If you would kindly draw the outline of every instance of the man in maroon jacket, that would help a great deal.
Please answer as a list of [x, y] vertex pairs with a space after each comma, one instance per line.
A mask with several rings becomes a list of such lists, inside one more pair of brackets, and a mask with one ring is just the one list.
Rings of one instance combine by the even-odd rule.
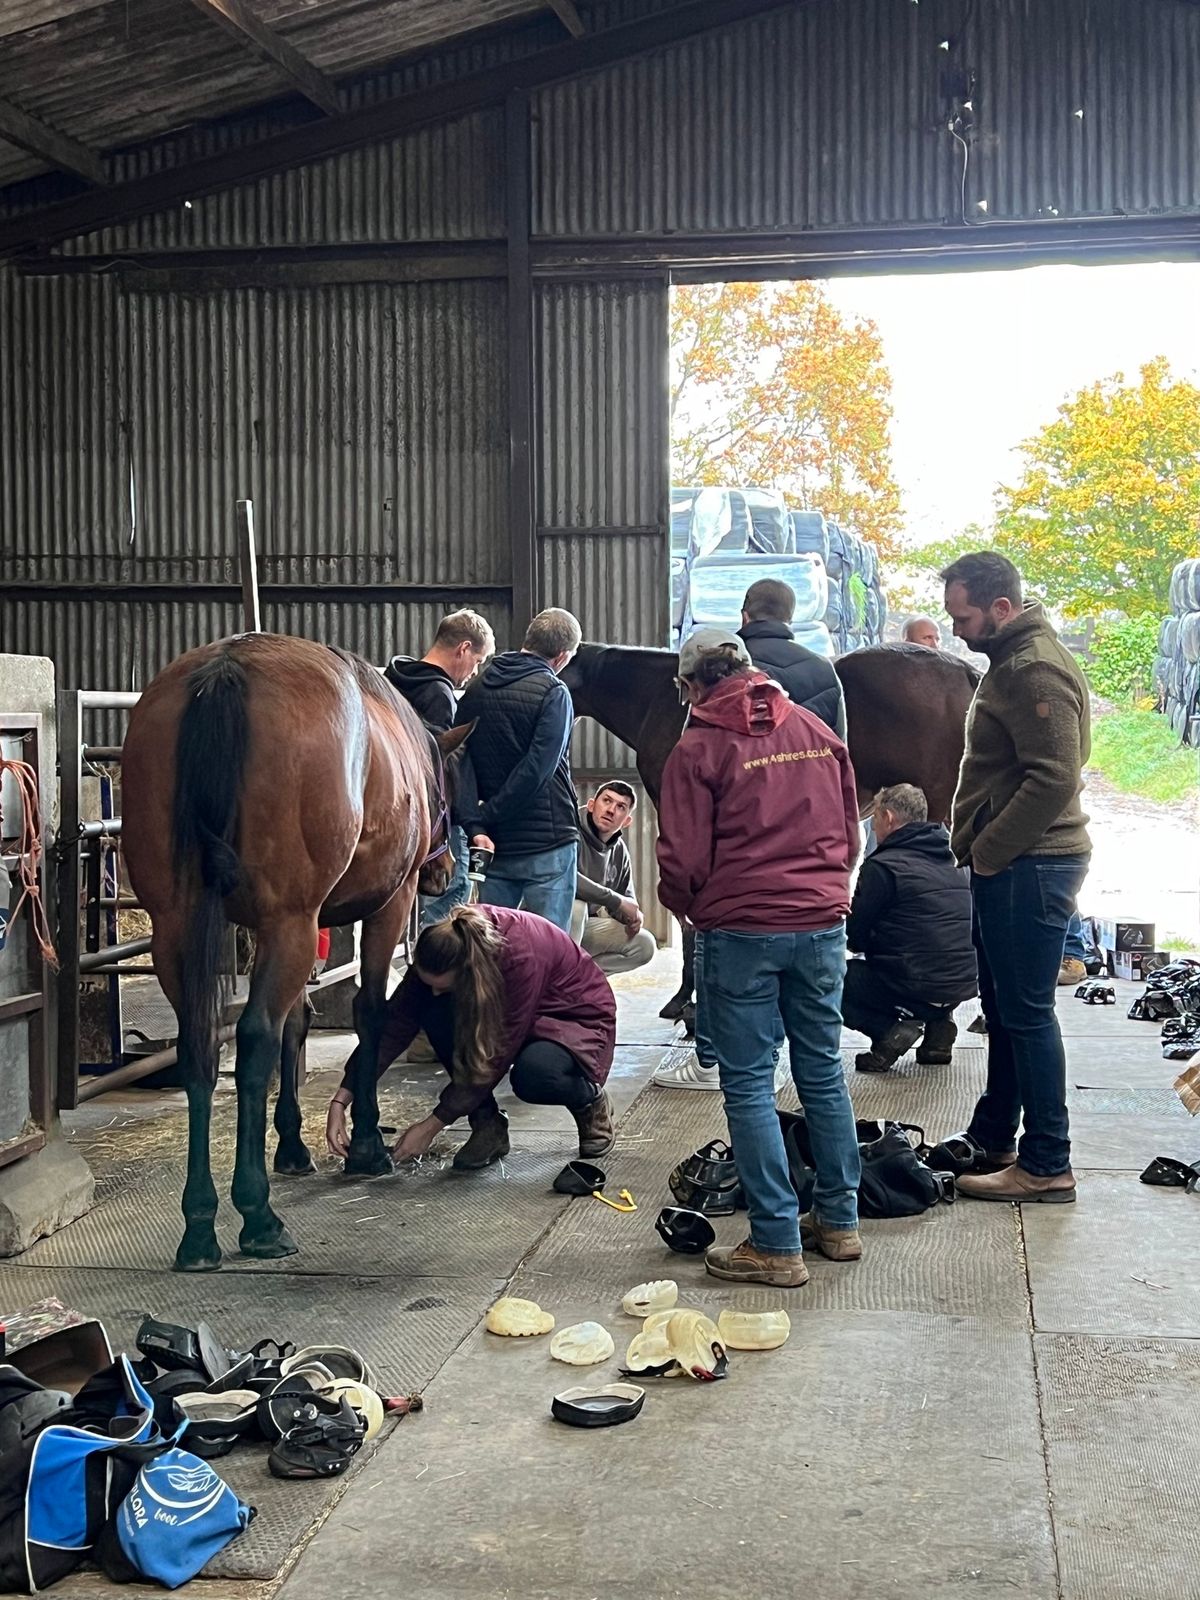
[[[737, 1247], [713, 1247], [705, 1260], [712, 1276], [792, 1288], [808, 1281], [801, 1246], [813, 1245], [832, 1260], [858, 1260], [857, 1200], [860, 1166], [853, 1114], [839, 1056], [849, 879], [860, 841], [854, 777], [845, 747], [827, 726], [791, 702], [778, 685], [745, 662], [743, 648], [733, 635], [719, 642], [710, 628], [680, 650], [680, 679], [692, 706], [689, 724], [665, 767], [660, 807], [660, 900], [704, 934], [701, 978], [731, 1136], [750, 1215], [750, 1237]], [[774, 1040], [780, 1015], [789, 1040], [792, 1073], [807, 1121], [817, 1174], [811, 1215], [800, 1220], [774, 1100]]]

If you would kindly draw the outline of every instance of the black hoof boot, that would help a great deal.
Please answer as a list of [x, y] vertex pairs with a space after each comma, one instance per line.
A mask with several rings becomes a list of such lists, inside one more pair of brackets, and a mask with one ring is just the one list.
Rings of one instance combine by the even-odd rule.
[[380, 1134], [376, 1133], [363, 1139], [352, 1139], [344, 1164], [345, 1174], [349, 1176], [376, 1176], [389, 1174], [395, 1170], [393, 1160]]
[[277, 1149], [273, 1163], [273, 1171], [279, 1175], [306, 1175], [316, 1172], [316, 1167], [312, 1155], [307, 1146], [300, 1139], [293, 1142], [281, 1142]]

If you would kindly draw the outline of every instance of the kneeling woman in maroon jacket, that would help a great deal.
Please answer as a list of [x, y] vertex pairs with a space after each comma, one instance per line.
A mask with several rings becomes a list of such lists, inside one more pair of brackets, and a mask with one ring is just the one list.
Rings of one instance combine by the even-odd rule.
[[[578, 1125], [580, 1154], [591, 1159], [609, 1152], [615, 1141], [611, 1101], [604, 1087], [612, 1064], [616, 1026], [616, 1002], [605, 975], [568, 935], [536, 914], [492, 906], [459, 906], [446, 921], [428, 927], [416, 942], [414, 964], [390, 1000], [379, 1057], [380, 1075], [423, 1030], [451, 1079], [430, 1116], [406, 1129], [392, 1151], [398, 1160], [422, 1155], [441, 1129], [466, 1114], [473, 1133], [454, 1159], [455, 1168], [477, 1170], [509, 1152], [507, 1117], [497, 1104], [493, 1091], [508, 1073], [516, 1097], [531, 1103], [564, 1105]], [[328, 1108], [327, 1139], [332, 1152], [344, 1157], [349, 1146], [345, 1115], [353, 1097], [345, 1079]]]

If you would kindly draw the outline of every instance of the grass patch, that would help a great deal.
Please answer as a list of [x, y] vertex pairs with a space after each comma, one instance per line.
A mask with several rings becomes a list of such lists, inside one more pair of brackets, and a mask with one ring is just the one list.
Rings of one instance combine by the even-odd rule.
[[1179, 747], [1178, 740], [1163, 717], [1152, 712], [1133, 710], [1110, 713], [1097, 719], [1093, 727], [1090, 765], [1102, 773], [1117, 790], [1154, 801], [1169, 803], [1195, 797], [1200, 791], [1200, 759], [1194, 750]]

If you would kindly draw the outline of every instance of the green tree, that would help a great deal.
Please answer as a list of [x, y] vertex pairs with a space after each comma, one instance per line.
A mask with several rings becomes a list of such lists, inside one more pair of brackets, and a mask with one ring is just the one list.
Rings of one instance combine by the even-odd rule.
[[1171, 571], [1177, 562], [1200, 551], [1200, 388], [1171, 374], [1166, 357], [1158, 357], [1142, 368], [1138, 380], [1129, 384], [1121, 373], [1086, 387], [1060, 407], [1056, 418], [1023, 444], [1024, 468], [1017, 484], [999, 490], [993, 545], [1012, 559], [1028, 581], [1069, 617], [1081, 619], [1117, 610], [1131, 616], [1166, 611]]
[[894, 554], [901, 524], [899, 489], [892, 474], [890, 380], [877, 330], [871, 322], [845, 319], [829, 301], [822, 283], [802, 281], [784, 284], [732, 284], [680, 287], [672, 298], [672, 481], [679, 484], [736, 485], [780, 488], [794, 503], [825, 511], [875, 543], [886, 556]]

